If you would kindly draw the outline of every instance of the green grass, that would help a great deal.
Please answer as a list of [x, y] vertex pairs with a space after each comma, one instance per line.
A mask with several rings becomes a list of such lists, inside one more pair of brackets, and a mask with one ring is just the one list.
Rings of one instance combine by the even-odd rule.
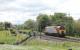
[[80, 33], [71, 33], [70, 35], [70, 33], [66, 35], [69, 37], [73, 37], [80, 38]]
[[3, 43], [10, 44], [14, 43], [16, 39], [15, 36], [12, 36], [9, 31], [0, 31], [0, 43]]
[[27, 32], [31, 32], [31, 30], [22, 30], [20, 31]]
[[0, 43], [11, 44], [12, 44], [18, 41], [18, 40], [22, 41], [20, 40], [23, 39], [28, 35], [24, 36], [24, 34], [16, 34], [20, 37], [17, 39], [17, 36], [13, 36], [10, 32], [11, 31], [3, 30], [5, 31], [0, 31]]
[[80, 50], [80, 43], [70, 42], [58, 42], [54, 41], [53, 43], [53, 41], [49, 41], [37, 39], [32, 39], [34, 40], [30, 40], [26, 41], [23, 45], [0, 45], [0, 50], [69, 50], [67, 49], [72, 48], [74, 50]]
[[[17, 46], [18, 45], [7, 45], [3, 44], [3, 45], [0, 44], [0, 48], [0, 50], [68, 50], [68, 48], [72, 48], [74, 50], [80, 50], [80, 43], [72, 42], [68, 42], [64, 41], [66, 42], [53, 41], [49, 41], [36, 38], [37, 39], [30, 39], [22, 44]], [[7, 44], [11, 44], [15, 43], [16, 39], [16, 37], [11, 35], [9, 31], [0, 31], [0, 43], [1, 43], [2, 42], [6, 43]]]
[[[72, 42], [63, 42], [53, 41], [49, 41], [37, 39], [32, 39], [34, 40], [27, 41], [23, 44], [26, 46], [31, 46], [35, 47], [35, 50], [36, 50], [37, 47], [41, 48], [45, 48], [43, 49], [46, 50], [69, 50], [67, 49], [72, 48], [74, 50], [80, 50], [80, 43]], [[42, 50], [44, 50], [42, 49], [40, 49]]]

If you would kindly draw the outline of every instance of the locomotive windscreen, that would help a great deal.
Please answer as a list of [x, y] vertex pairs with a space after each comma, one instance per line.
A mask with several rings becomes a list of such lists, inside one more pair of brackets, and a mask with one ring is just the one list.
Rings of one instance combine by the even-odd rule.
[[60, 30], [64, 30], [66, 28], [64, 26], [60, 26]]

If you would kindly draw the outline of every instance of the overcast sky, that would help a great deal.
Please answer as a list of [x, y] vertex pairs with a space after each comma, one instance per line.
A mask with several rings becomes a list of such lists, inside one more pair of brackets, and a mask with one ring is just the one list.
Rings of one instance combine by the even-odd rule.
[[22, 23], [28, 19], [34, 19], [35, 20], [38, 14], [41, 13], [50, 14], [54, 14], [54, 12], [63, 12], [69, 14], [70, 12], [71, 16], [73, 16], [74, 19], [79, 19], [80, 17], [80, 0], [0, 0], [0, 20], [1, 22], [8, 21], [14, 24], [21, 24]]

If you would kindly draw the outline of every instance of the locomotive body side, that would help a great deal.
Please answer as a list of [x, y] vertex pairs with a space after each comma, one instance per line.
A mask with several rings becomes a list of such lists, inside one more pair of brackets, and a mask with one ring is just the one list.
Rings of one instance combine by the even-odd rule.
[[45, 34], [48, 35], [55, 36], [59, 36], [64, 37], [66, 32], [64, 27], [62, 26], [47, 26], [49, 27], [45, 27]]

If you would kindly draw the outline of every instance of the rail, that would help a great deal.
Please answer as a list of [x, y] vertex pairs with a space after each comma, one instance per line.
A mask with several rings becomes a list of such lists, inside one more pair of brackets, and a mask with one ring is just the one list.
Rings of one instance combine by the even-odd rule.
[[60, 37], [56, 37], [44, 35], [43, 34], [42, 39], [48, 40], [52, 40], [57, 39], [55, 40], [65, 41], [76, 42], [80, 42], [80, 38], [72, 38], [66, 37], [62, 38]]

